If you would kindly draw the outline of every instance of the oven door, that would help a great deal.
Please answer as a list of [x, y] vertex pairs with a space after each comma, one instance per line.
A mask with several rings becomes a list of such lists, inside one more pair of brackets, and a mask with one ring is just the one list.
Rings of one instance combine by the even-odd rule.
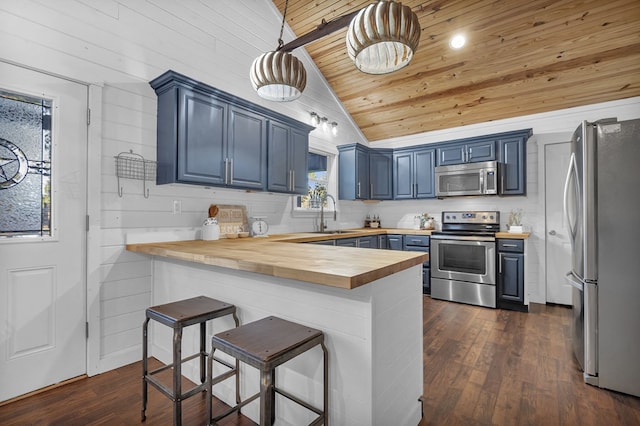
[[431, 277], [436, 278], [485, 284], [496, 285], [495, 256], [495, 239], [489, 242], [487, 238], [469, 237], [452, 237], [432, 236], [430, 253], [431, 261]]

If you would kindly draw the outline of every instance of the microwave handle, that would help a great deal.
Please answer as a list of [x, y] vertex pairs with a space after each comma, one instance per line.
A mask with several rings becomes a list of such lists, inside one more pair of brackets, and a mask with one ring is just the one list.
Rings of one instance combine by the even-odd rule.
[[486, 170], [482, 170], [482, 171], [480, 174], [480, 193], [483, 194], [485, 193], [485, 180]]

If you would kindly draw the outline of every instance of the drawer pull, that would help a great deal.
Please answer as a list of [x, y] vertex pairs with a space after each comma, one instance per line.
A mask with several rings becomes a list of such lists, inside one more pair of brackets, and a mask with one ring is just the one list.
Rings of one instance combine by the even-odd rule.
[[504, 244], [501, 246], [506, 247], [508, 247], [515, 248], [519, 246], [515, 244]]

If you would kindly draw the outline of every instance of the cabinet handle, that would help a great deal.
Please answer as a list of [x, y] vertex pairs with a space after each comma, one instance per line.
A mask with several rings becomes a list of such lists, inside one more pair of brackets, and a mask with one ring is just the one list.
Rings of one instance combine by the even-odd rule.
[[225, 158], [224, 163], [224, 172], [223, 183], [226, 184], [228, 183], [228, 158]]
[[229, 166], [230, 171], [229, 178], [229, 184], [233, 184], [233, 159], [231, 159], [229, 160], [230, 168]]
[[502, 274], [502, 270], [503, 256], [504, 256], [501, 252], [499, 255], [499, 274]]
[[357, 184], [357, 197], [360, 197], [361, 195], [361, 184], [359, 181]]
[[502, 244], [503, 247], [507, 247], [514, 248], [519, 247], [515, 244], [511, 244], [506, 243]]
[[289, 189], [293, 192], [295, 188], [295, 170], [291, 170], [291, 185], [290, 183], [291, 189]]
[[373, 185], [371, 182], [370, 187], [370, 191], [369, 198], [373, 198], [373, 192], [374, 194]]

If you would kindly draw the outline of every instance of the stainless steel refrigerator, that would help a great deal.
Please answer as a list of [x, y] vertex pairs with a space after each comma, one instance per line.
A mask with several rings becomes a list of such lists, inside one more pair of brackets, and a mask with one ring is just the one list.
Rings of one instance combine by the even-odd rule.
[[590, 384], [640, 397], [640, 119], [625, 121], [607, 119], [596, 122], [583, 122], [573, 134], [570, 164], [564, 189], [564, 209], [572, 247], [572, 270], [567, 275], [567, 281], [572, 285], [573, 323], [573, 341], [574, 353], [584, 372], [584, 381]]

